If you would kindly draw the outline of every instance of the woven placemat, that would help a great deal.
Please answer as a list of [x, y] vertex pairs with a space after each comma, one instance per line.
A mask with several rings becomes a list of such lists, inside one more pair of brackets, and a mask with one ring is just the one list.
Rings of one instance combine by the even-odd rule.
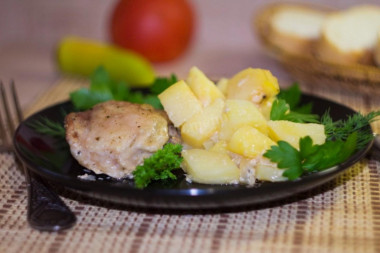
[[[53, 233], [41, 232], [31, 229], [26, 222], [26, 213], [27, 191], [22, 172], [16, 167], [13, 154], [0, 153], [0, 252], [127, 252], [239, 252], [346, 252], [380, 252], [380, 157], [371, 154], [330, 182], [318, 188], [279, 202], [258, 206], [240, 208], [221, 212], [173, 213], [136, 209], [91, 199], [57, 188], [64, 200], [76, 214], [78, 221], [74, 228], [66, 231]], [[68, 79], [61, 81], [26, 111], [29, 114], [48, 105], [64, 99], [70, 89], [75, 89], [85, 84], [81, 82], [73, 82]], [[355, 96], [335, 97], [358, 107], [369, 109], [372, 105], [362, 101]]]

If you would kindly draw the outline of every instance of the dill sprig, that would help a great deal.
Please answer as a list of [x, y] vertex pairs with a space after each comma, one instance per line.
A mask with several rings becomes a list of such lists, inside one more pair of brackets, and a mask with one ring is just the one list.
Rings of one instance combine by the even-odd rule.
[[370, 141], [374, 139], [374, 136], [369, 126], [372, 122], [376, 121], [380, 114], [380, 110], [376, 111], [373, 111], [365, 115], [360, 113], [356, 113], [350, 116], [345, 120], [334, 121], [329, 114], [329, 110], [325, 112], [321, 119], [321, 123], [326, 126], [325, 127], [326, 140], [340, 140], [344, 141], [347, 140], [348, 136], [354, 132], [358, 132], [357, 146], [355, 150], [359, 150], [365, 147]]
[[33, 121], [28, 124], [28, 126], [34, 129], [37, 133], [48, 135], [57, 138], [64, 138], [65, 136], [65, 130], [64, 126], [60, 123], [52, 120], [46, 117], [41, 116], [40, 118]]

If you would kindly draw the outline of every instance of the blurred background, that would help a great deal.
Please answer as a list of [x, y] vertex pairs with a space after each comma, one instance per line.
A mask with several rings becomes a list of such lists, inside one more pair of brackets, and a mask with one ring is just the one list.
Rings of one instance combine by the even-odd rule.
[[[57, 70], [55, 52], [58, 41], [69, 34], [104, 42], [110, 42], [110, 16], [115, 4], [120, 0], [67, 0], [63, 1], [41, 0], [1, 0], [0, 7], [0, 78], [4, 81], [13, 78], [22, 92], [21, 99], [24, 106], [29, 103], [57, 81], [61, 75]], [[163, 63], [154, 63], [153, 67], [157, 75], [177, 74], [180, 78], [186, 75], [191, 66], [196, 65], [210, 77], [217, 78], [224, 76], [228, 77], [242, 69], [249, 67], [267, 68], [284, 83], [292, 80], [281, 67], [263, 51], [261, 46], [254, 34], [252, 20], [255, 14], [263, 5], [275, 1], [253, 0], [189, 0], [195, 13], [195, 29], [190, 46], [184, 54], [173, 60]], [[352, 0], [327, 0], [315, 1], [309, 0], [301, 2], [307, 2], [328, 5], [335, 8], [343, 8], [356, 4], [370, 3], [378, 4], [379, 0], [358, 1]]]

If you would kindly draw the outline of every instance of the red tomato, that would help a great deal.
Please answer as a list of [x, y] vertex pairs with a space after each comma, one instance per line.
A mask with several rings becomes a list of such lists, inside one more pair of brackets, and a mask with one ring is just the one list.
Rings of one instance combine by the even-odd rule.
[[151, 61], [155, 62], [171, 60], [179, 56], [188, 47], [192, 36], [194, 24], [194, 17], [192, 9], [189, 3], [185, 0], [120, 0], [115, 7], [111, 20], [111, 34], [113, 43], [117, 45], [137, 52], [141, 54]]

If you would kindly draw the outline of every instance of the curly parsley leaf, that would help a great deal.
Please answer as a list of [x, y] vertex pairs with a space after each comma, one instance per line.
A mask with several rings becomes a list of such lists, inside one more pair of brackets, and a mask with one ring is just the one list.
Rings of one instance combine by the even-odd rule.
[[176, 144], [168, 143], [161, 149], [154, 153], [151, 157], [144, 159], [143, 165], [139, 165], [133, 173], [135, 184], [137, 188], [143, 188], [153, 181], [157, 180], [176, 179], [176, 176], [171, 171], [180, 168], [183, 158], [181, 157], [182, 145]]

